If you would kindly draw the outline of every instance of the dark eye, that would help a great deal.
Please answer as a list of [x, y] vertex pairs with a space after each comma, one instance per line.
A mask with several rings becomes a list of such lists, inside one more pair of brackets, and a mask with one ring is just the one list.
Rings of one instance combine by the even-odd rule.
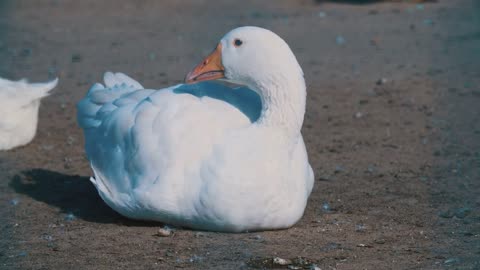
[[234, 46], [237, 47], [241, 46], [243, 43], [240, 39], [235, 39], [234, 42]]

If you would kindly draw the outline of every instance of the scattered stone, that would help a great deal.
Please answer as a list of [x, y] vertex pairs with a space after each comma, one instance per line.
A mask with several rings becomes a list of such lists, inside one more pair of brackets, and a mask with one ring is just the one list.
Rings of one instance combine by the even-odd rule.
[[309, 270], [323, 270], [315, 264], [311, 264], [313, 265], [310, 265]]
[[156, 58], [156, 54], [154, 52], [150, 52], [148, 56], [150, 60], [150, 61], [154, 61]]
[[460, 260], [457, 258], [448, 258], [450, 259], [446, 259], [444, 262], [444, 264], [450, 265], [453, 264], [458, 263]]
[[344, 171], [344, 170], [343, 166], [339, 165], [338, 164], [335, 168], [334, 173], [339, 173]]
[[20, 200], [15, 198], [11, 200], [10, 201], [10, 205], [14, 206], [18, 205], [20, 201], [18, 201]]
[[173, 230], [169, 227], [168, 226], [164, 226], [164, 227], [159, 229], [155, 235], [155, 236], [162, 237], [168, 237], [172, 235], [173, 234]]
[[278, 265], [286, 265], [291, 264], [291, 260], [285, 259], [279, 257], [275, 257], [274, 259], [273, 257], [273, 264]]
[[323, 18], [325, 18], [327, 15], [327, 13], [322, 11], [321, 10], [318, 14], [318, 17]]
[[333, 250], [335, 250], [341, 248], [341, 245], [337, 243], [331, 242], [321, 248], [319, 249], [322, 251], [327, 252]]
[[336, 37], [336, 44], [339, 45], [344, 45], [346, 42], [345, 38], [343, 36], [339, 35]]
[[384, 244], [387, 242], [383, 239], [376, 239], [373, 241], [377, 244]]
[[201, 232], [197, 232], [193, 235], [198, 238], [199, 237], [204, 237], [207, 235], [205, 233]]
[[424, 19], [423, 22], [423, 24], [428, 25], [433, 25], [434, 24], [432, 20], [430, 19]]
[[72, 136], [69, 135], [67, 138], [67, 144], [69, 145], [73, 145], [76, 141], [76, 139]]
[[364, 244], [360, 243], [361, 244], [357, 244], [357, 247], [359, 247], [372, 248], [373, 246], [368, 244]]
[[165, 254], [166, 257], [174, 257], [175, 255], [175, 253], [170, 251], [167, 251]]
[[328, 202], [326, 202], [322, 204], [322, 209], [327, 212], [329, 212], [331, 210], [330, 206]]
[[23, 49], [20, 53], [20, 56], [25, 57], [27, 57], [31, 56], [32, 52], [32, 49], [28, 48]]
[[21, 251], [20, 253], [19, 251], [18, 257], [26, 257], [27, 256], [27, 252], [25, 251]]
[[64, 218], [65, 221], [72, 221], [76, 219], [75, 215], [72, 213], [68, 213]]
[[447, 210], [447, 211], [442, 212], [439, 214], [438, 215], [439, 217], [446, 218], [451, 218], [455, 215], [452, 212]]
[[42, 239], [47, 241], [49, 242], [53, 241], [53, 237], [52, 236], [47, 234], [43, 234], [41, 237]]
[[71, 58], [71, 62], [73, 63], [77, 63], [82, 61], [82, 56], [80, 54], [76, 53], [72, 55]]
[[41, 145], [42, 150], [48, 151], [53, 150], [54, 146], [55, 145]]
[[454, 214], [456, 218], [462, 219], [469, 215], [471, 212], [472, 211], [471, 208], [465, 207], [461, 208], [460, 208], [456, 210]]
[[331, 180], [329, 176], [321, 176], [316, 179], [319, 181], [330, 181]]
[[355, 227], [355, 231], [358, 232], [365, 232], [366, 230], [366, 226], [363, 224], [356, 224]]
[[362, 105], [368, 104], [369, 101], [367, 100], [359, 100], [359, 104]]
[[315, 262], [307, 258], [302, 257], [298, 257], [290, 259], [285, 259], [277, 257], [271, 257], [267, 258], [253, 258], [246, 262], [246, 266], [251, 267], [247, 269], [284, 269], [286, 268], [289, 269], [321, 269], [319, 268], [313, 268]]
[[194, 255], [187, 260], [191, 263], [199, 262], [203, 260], [204, 258], [200, 256], [198, 256], [194, 254]]
[[388, 81], [388, 79], [384, 78], [379, 78], [381, 79], [377, 80], [376, 84], [378, 85], [382, 85], [387, 83]]
[[257, 235], [250, 237], [252, 239], [262, 241], [260, 240], [264, 240], [264, 239], [261, 235]]
[[359, 112], [358, 112], [356, 113], [355, 113], [354, 117], [358, 119], [363, 117], [363, 113]]

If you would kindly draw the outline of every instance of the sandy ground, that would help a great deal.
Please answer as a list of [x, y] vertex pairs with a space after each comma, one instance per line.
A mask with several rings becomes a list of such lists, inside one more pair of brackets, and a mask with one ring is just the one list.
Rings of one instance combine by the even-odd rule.
[[[306, 270], [313, 263], [325, 269], [480, 269], [480, 106], [480, 3], [475, 0], [443, 0], [423, 5], [400, 3], [336, 4], [304, 0], [252, 1], [188, 1], [2, 0], [0, 4], [0, 76], [15, 79], [26, 77], [36, 81], [60, 76], [60, 85], [42, 104], [37, 136], [30, 145], [0, 154], [0, 269], [230, 269], [271, 268], [270, 260], [274, 257], [293, 259]], [[304, 70], [308, 86], [308, 103], [303, 132], [316, 178], [315, 186], [304, 216], [296, 226], [288, 230], [238, 234], [201, 232], [177, 228], [173, 236], [165, 238], [154, 236], [161, 224], [131, 221], [110, 210], [101, 200], [88, 180], [91, 172], [84, 155], [82, 134], [75, 121], [75, 105], [93, 82], [99, 81], [105, 70], [121, 71], [131, 75], [147, 87], [158, 88], [180, 82], [188, 70], [210, 51], [224, 33], [238, 25], [254, 25], [266, 27], [278, 33], [289, 43]]]

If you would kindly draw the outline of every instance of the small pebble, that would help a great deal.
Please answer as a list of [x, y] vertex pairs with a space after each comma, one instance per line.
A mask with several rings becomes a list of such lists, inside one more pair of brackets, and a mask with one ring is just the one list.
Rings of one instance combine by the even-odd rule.
[[384, 78], [379, 78], [381, 79], [377, 80], [376, 84], [378, 85], [382, 85], [387, 83], [388, 81], [388, 79]]
[[451, 218], [455, 215], [450, 211], [443, 211], [445, 212], [441, 212], [439, 215], [440, 217], [445, 218]]
[[303, 269], [299, 266], [291, 265], [290, 265], [289, 264], [287, 268], [293, 270]]
[[284, 259], [279, 257], [275, 257], [274, 259], [273, 257], [273, 264], [280, 265], [287, 265], [291, 263], [291, 261], [287, 259]]
[[385, 244], [386, 243], [385, 240], [381, 239], [376, 239], [373, 241], [377, 244]]
[[471, 213], [471, 209], [467, 207], [462, 207], [464, 208], [460, 208], [456, 210], [454, 215], [458, 218], [462, 219], [469, 215]]
[[73, 54], [71, 57], [71, 62], [73, 63], [77, 63], [82, 61], [82, 57], [81, 55], [77, 53], [78, 54]]
[[193, 256], [189, 258], [189, 262], [192, 263], [198, 262], [203, 260], [203, 257], [195, 255], [193, 255]]
[[430, 19], [424, 19], [423, 22], [425, 25], [433, 25], [433, 21]]
[[354, 117], [358, 119], [363, 117], [363, 114], [360, 112], [357, 112], [357, 114], [356, 112], [354, 116], [356, 116]]
[[339, 45], [344, 45], [346, 42], [345, 38], [343, 36], [339, 35], [336, 37], [336, 44]]
[[326, 12], [321, 11], [321, 12], [318, 13], [318, 17], [323, 18], [325, 18], [327, 16]]
[[446, 260], [445, 259], [444, 264], [454, 264], [459, 262], [459, 259], [457, 258], [450, 258]]
[[148, 56], [150, 60], [150, 61], [154, 61], [156, 58], [156, 54], [152, 52], [151, 53], [150, 52]]
[[338, 164], [335, 168], [334, 173], [339, 173], [344, 171], [344, 170], [343, 166], [339, 165]]
[[309, 270], [323, 270], [315, 264], [312, 264], [309, 268]]
[[206, 234], [202, 232], [198, 232], [193, 235], [198, 238], [199, 237], [205, 237], [206, 235]]
[[329, 211], [331, 210], [330, 206], [328, 202], [324, 202], [326, 203], [323, 203], [322, 208], [323, 210], [328, 212]]
[[369, 248], [374, 247], [368, 244], [364, 244], [360, 243], [362, 244], [357, 244], [357, 247], [364, 247]]
[[172, 235], [172, 231], [173, 232], [171, 228], [167, 226], [163, 226], [165, 227], [159, 229], [155, 235], [155, 236], [164, 237], [168, 237]]
[[73, 145], [75, 143], [76, 139], [72, 136], [69, 135], [67, 138], [67, 144], [69, 145]]
[[366, 226], [363, 224], [356, 224], [355, 227], [355, 231], [358, 232], [362, 232], [366, 231]]
[[10, 205], [15, 206], [19, 204], [19, 199], [13, 198], [15, 199], [10, 200]]
[[75, 220], [76, 217], [75, 216], [73, 213], [68, 213], [64, 218], [65, 221], [71, 221]]
[[251, 239], [258, 240], [263, 240], [263, 237], [260, 235], [254, 235], [256, 236], [252, 236]]
[[53, 149], [54, 147], [54, 145], [41, 145], [41, 148], [46, 151], [49, 151]]
[[28, 48], [23, 49], [20, 53], [20, 56], [25, 57], [31, 56], [32, 52], [32, 49]]
[[45, 234], [40, 237], [45, 240], [50, 242], [51, 240], [52, 242], [53, 238], [51, 235]]

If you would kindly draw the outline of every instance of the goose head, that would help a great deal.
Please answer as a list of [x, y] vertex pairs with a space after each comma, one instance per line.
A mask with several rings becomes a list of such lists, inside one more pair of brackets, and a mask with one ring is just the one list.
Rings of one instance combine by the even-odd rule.
[[257, 122], [268, 123], [279, 126], [285, 126], [296, 133], [301, 127], [305, 110], [305, 83], [302, 70], [293, 53], [285, 41], [273, 32], [263, 28], [247, 26], [234, 29], [225, 35], [220, 41], [213, 52], [209, 55], [186, 76], [185, 83], [192, 83], [210, 80], [221, 79], [235, 83], [245, 85], [258, 93], [262, 101], [262, 112]]
[[285, 41], [273, 32], [269, 30], [258, 27], [247, 26], [237, 28], [231, 31], [224, 36], [210, 55], [209, 55], [186, 76], [185, 83], [192, 83], [209, 80], [222, 79], [232, 82], [252, 87], [254, 91], [257, 90], [257, 84], [263, 84], [268, 80], [283, 80], [293, 77], [303, 77], [303, 73], [294, 55]]

